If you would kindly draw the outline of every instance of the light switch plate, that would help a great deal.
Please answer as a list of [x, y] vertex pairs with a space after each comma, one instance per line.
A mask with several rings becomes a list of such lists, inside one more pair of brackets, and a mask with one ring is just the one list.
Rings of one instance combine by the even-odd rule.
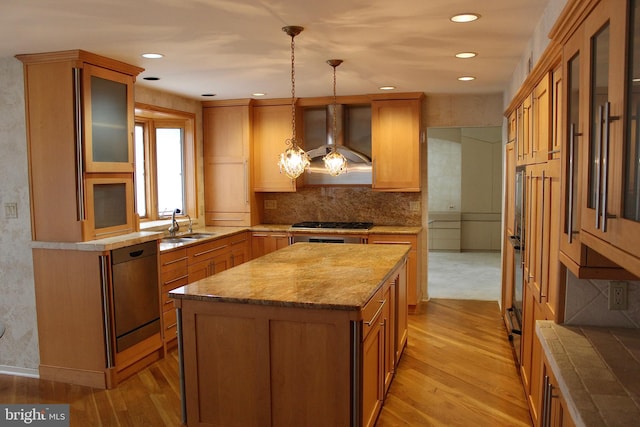
[[8, 219], [14, 219], [18, 218], [17, 205], [17, 203], [5, 203], [5, 218]]

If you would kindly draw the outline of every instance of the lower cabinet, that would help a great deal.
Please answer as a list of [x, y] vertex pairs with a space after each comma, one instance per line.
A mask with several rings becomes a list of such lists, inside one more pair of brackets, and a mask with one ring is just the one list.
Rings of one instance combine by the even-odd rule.
[[95, 251], [33, 248], [34, 277], [38, 331], [39, 357], [39, 377], [43, 379], [104, 389], [116, 387], [120, 382], [163, 356], [163, 346], [160, 331], [120, 351], [116, 347], [115, 309], [111, 250]]
[[187, 247], [188, 283], [203, 279], [216, 273], [230, 268], [231, 260], [230, 261], [231, 250], [229, 238], [221, 238]]
[[370, 300], [362, 310], [362, 426], [374, 426], [378, 415], [395, 374], [397, 364], [406, 345], [408, 329], [408, 315], [406, 301], [406, 263]]
[[388, 304], [382, 295], [388, 293], [388, 283], [385, 290], [380, 289], [362, 310], [362, 413], [362, 425], [368, 427], [374, 425], [384, 400], [384, 396], [387, 365], [385, 339], [387, 328], [383, 312], [388, 312]]
[[264, 255], [287, 246], [290, 244], [288, 234], [285, 232], [252, 232], [251, 241], [251, 258], [253, 259]]
[[547, 427], [575, 427], [575, 424], [567, 408], [567, 403], [562, 394], [558, 386], [558, 382], [547, 360], [543, 356], [542, 365], [542, 376], [540, 426]]
[[407, 303], [409, 307], [409, 311], [413, 313], [417, 310], [422, 298], [422, 288], [420, 284], [421, 266], [419, 261], [421, 254], [421, 233], [416, 234], [369, 234], [368, 241], [369, 244], [407, 244], [412, 246], [408, 256], [407, 273]]
[[172, 300], [168, 297], [168, 293], [175, 288], [188, 284], [187, 257], [186, 248], [180, 248], [170, 251], [161, 253], [160, 258], [160, 284], [162, 315], [162, 335], [165, 348], [170, 348], [177, 345], [177, 330], [176, 311]]
[[165, 348], [170, 348], [177, 345], [177, 327], [176, 311], [172, 300], [168, 297], [168, 293], [176, 288], [207, 277], [248, 261], [250, 257], [250, 232], [244, 232], [230, 236], [204, 242], [160, 253], [160, 284], [162, 315], [162, 334]]

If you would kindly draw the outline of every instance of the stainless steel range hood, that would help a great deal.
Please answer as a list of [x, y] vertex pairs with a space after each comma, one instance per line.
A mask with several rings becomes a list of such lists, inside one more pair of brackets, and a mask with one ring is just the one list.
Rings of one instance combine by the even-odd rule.
[[[336, 105], [335, 123], [336, 137], [334, 142], [334, 124], [333, 103], [325, 108], [325, 128], [323, 133], [325, 137], [324, 143], [311, 149], [307, 152], [311, 158], [311, 164], [305, 176], [305, 184], [310, 185], [370, 185], [372, 181], [372, 167], [371, 160], [366, 154], [348, 145], [349, 140], [357, 134], [359, 129], [365, 128], [368, 133], [369, 152], [370, 150], [370, 109], [368, 120], [349, 120], [345, 106], [340, 104]], [[347, 172], [336, 177], [329, 175], [323, 164], [322, 158], [334, 148], [348, 160]], [[307, 125], [305, 122], [305, 130]]]

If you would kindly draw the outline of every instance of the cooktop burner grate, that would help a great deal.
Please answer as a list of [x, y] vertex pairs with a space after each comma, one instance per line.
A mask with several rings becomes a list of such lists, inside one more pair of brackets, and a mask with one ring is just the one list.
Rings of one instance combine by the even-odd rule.
[[317, 222], [307, 221], [293, 224], [292, 227], [296, 228], [331, 229], [351, 229], [366, 230], [372, 227], [374, 223], [368, 222]]

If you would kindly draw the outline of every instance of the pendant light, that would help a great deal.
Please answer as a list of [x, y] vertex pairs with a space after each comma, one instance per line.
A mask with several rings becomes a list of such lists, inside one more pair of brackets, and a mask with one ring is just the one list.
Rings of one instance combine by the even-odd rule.
[[284, 172], [287, 176], [293, 180], [299, 177], [310, 165], [310, 159], [308, 155], [303, 149], [298, 146], [298, 142], [296, 136], [296, 128], [295, 119], [296, 115], [295, 108], [295, 45], [294, 38], [303, 31], [304, 28], [299, 26], [286, 26], [281, 29], [291, 37], [291, 98], [292, 120], [292, 137], [284, 142], [289, 146], [284, 152], [280, 154], [280, 158], [278, 163], [281, 173]]
[[336, 67], [340, 65], [343, 61], [339, 59], [326, 60], [327, 62], [333, 69], [333, 138], [333, 142], [330, 153], [324, 156], [323, 160], [325, 167], [331, 176], [337, 176], [347, 171], [347, 160], [342, 154], [337, 151], [336, 146], [337, 136], [336, 115], [337, 107], [336, 84]]

